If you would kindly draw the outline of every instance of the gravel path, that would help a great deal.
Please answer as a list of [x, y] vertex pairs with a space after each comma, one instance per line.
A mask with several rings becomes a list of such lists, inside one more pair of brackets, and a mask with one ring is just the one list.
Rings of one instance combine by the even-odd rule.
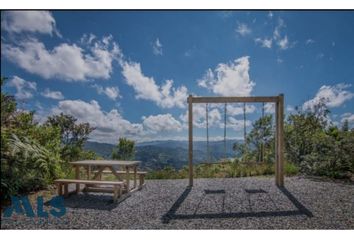
[[80, 194], [71, 196], [65, 200], [67, 212], [65, 216], [61, 218], [50, 217], [46, 219], [32, 219], [22, 216], [14, 215], [10, 218], [2, 218], [1, 229], [354, 229], [354, 185], [315, 180], [299, 177], [286, 178], [285, 184], [286, 188], [281, 189], [274, 186], [274, 178], [262, 177], [252, 177], [248, 178], [222, 179], [196, 179], [194, 187], [190, 189], [186, 188], [188, 180], [152, 180], [146, 181], [146, 186], [140, 191], [133, 193], [129, 198], [118, 204], [112, 204], [111, 195], [97, 194]]

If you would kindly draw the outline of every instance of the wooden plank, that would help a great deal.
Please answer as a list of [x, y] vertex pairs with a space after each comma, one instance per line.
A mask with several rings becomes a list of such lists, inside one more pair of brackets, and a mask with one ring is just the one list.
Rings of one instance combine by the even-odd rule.
[[134, 175], [134, 188], [136, 188], [137, 184], [137, 167], [135, 166], [133, 167]]
[[144, 175], [139, 175], [139, 186], [145, 185], [144, 184]]
[[279, 98], [278, 96], [260, 96], [240, 97], [192, 97], [190, 94], [188, 101], [188, 102], [192, 101], [192, 103], [236, 103], [255, 102], [277, 102]]
[[129, 166], [126, 166], [126, 180], [127, 188], [127, 192], [129, 192], [130, 188], [130, 175], [129, 177], [130, 172], [128, 171], [130, 171]]
[[189, 95], [188, 100], [188, 118], [189, 132], [188, 130], [189, 138], [189, 148], [188, 152], [189, 160], [189, 185], [190, 187], [193, 186], [193, 99], [192, 95]]
[[118, 198], [118, 186], [114, 186], [114, 187], [113, 191], [114, 190], [113, 194], [113, 198], [114, 202], [116, 202]]
[[91, 179], [91, 165], [88, 165], [87, 168], [87, 179]]
[[78, 166], [76, 165], [83, 166], [91, 165], [94, 166], [132, 166], [139, 165], [140, 163], [140, 161], [131, 161], [113, 160], [84, 160], [80, 161], [70, 162], [71, 165]]
[[114, 176], [115, 174], [115, 176], [118, 180], [122, 180], [121, 176], [119, 175], [115, 169], [111, 166], [107, 168], [111, 169], [110, 170], [110, 174], [111, 172]]
[[[137, 175], [145, 175], [148, 173], [145, 171], [137, 171]], [[108, 170], [104, 170], [103, 172], [102, 170], [102, 174], [112, 174], [112, 171]], [[117, 174], [124, 175], [126, 174], [126, 171], [115, 171]], [[93, 171], [95, 173], [99, 171]], [[131, 174], [133, 174], [132, 172]]]
[[106, 167], [107, 166], [99, 166], [99, 170], [97, 171], [93, 177], [94, 180], [97, 180], [101, 178], [101, 174], [104, 170]]
[[61, 196], [62, 194], [62, 184], [61, 183], [57, 183], [57, 185], [58, 195]]
[[67, 197], [68, 195], [68, 184], [64, 184], [64, 196]]
[[122, 181], [106, 181], [92, 180], [74, 179], [58, 179], [53, 182], [60, 184], [67, 183], [72, 183], [89, 184], [106, 185], [121, 185], [125, 183]]
[[[80, 167], [79, 166], [75, 166], [75, 177], [76, 179], [80, 179]], [[76, 192], [77, 194], [80, 190], [80, 184], [76, 184]]]

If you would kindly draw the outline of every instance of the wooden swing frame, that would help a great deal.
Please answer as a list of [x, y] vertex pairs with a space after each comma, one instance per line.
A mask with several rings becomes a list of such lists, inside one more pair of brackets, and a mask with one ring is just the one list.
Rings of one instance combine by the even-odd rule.
[[194, 174], [193, 173], [193, 103], [252, 103], [275, 103], [276, 132], [275, 135], [275, 180], [276, 185], [280, 187], [284, 186], [284, 120], [284, 96], [285, 95], [281, 94], [277, 96], [263, 96], [241, 97], [194, 97], [190, 94], [187, 100], [188, 104], [188, 121], [189, 129], [188, 133], [189, 137], [189, 148], [188, 152], [189, 164], [189, 186], [192, 187], [193, 185]]

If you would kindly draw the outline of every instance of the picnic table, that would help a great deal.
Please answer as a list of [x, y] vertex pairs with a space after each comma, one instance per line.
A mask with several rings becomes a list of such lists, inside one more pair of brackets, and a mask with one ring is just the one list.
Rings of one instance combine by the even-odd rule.
[[[130, 192], [137, 189], [137, 168], [141, 161], [135, 161], [113, 160], [83, 160], [81, 161], [72, 162], [70, 163], [75, 169], [75, 178], [80, 180], [80, 168], [85, 168], [87, 172], [86, 177], [87, 180], [101, 180], [102, 174], [106, 168], [115, 176], [118, 181], [122, 181], [122, 175], [118, 173], [118, 169], [122, 169], [125, 173], [125, 191]], [[133, 174], [133, 187], [134, 188], [130, 189], [130, 178]], [[76, 192], [80, 192], [80, 184], [76, 184]], [[96, 171], [92, 172], [93, 168]], [[101, 190], [96, 188], [97, 191]]]

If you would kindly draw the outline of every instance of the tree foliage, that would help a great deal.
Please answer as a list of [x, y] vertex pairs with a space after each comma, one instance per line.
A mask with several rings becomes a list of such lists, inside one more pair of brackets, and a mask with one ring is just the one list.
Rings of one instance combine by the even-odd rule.
[[[93, 159], [97, 158], [95, 154], [91, 152], [85, 152], [82, 148], [83, 144], [87, 139], [89, 133], [93, 130], [88, 123], [83, 123], [77, 124], [76, 119], [71, 116], [61, 114], [57, 116], [51, 116], [45, 124], [40, 124], [34, 120], [34, 111], [27, 112], [17, 109], [17, 104], [14, 97], [1, 91], [1, 200], [7, 199], [12, 195], [16, 195], [30, 191], [44, 188], [56, 178], [65, 176], [70, 174], [71, 168], [67, 162], [84, 158], [89, 159]], [[6, 78], [1, 78], [1, 86], [3, 86]]]
[[113, 149], [112, 154], [112, 159], [129, 160], [130, 160], [134, 159], [135, 153], [135, 142], [126, 138], [119, 138], [119, 141], [116, 147]]

